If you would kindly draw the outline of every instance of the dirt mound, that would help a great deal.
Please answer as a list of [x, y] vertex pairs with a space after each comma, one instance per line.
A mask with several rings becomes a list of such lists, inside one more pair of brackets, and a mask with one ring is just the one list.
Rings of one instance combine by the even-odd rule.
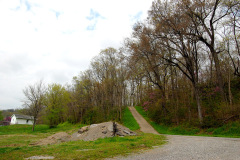
[[30, 145], [42, 145], [53, 144], [63, 142], [69, 141], [71, 137], [70, 135], [65, 132], [61, 132], [57, 133], [48, 137], [37, 142]]
[[[106, 122], [98, 124], [93, 124], [89, 126], [85, 126], [84, 128], [79, 129], [79, 131], [73, 134], [72, 135], [71, 140], [73, 141], [78, 140], [91, 141], [95, 140], [99, 138], [112, 137], [114, 136], [114, 131], [113, 122]], [[116, 131], [115, 135], [120, 136], [136, 135], [137, 134], [133, 132], [129, 129], [125, 127], [120, 124], [116, 123], [116, 126], [115, 131]]]
[[117, 136], [126, 136], [137, 135], [134, 132], [118, 123], [108, 122], [103, 122], [105, 123], [95, 124], [94, 124], [80, 128], [79, 130], [71, 135], [70, 135], [65, 132], [60, 132], [50, 136], [35, 143], [30, 145], [42, 145], [53, 144], [62, 142], [73, 141], [81, 140], [88, 141], [92, 141], [96, 140], [100, 138], [113, 137], [115, 132], [116, 137]]

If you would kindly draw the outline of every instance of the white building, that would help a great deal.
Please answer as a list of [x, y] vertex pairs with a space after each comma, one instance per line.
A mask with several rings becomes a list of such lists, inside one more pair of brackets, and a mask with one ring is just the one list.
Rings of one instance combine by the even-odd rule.
[[17, 114], [13, 114], [11, 117], [11, 122], [10, 123], [11, 125], [16, 124], [27, 124], [32, 125], [33, 123], [33, 117], [32, 116], [22, 115]]

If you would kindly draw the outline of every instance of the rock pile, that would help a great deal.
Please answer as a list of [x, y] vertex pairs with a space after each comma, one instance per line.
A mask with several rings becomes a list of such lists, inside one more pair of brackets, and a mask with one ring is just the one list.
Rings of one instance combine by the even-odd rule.
[[116, 123], [116, 128], [113, 127], [113, 122], [103, 122], [105, 123], [95, 124], [91, 124], [93, 125], [83, 127], [78, 130], [78, 132], [74, 133], [72, 136], [71, 140], [75, 141], [76, 140], [92, 141], [98, 139], [98, 138], [113, 137], [114, 135], [114, 131], [116, 131], [115, 135], [120, 136], [126, 136], [137, 135], [134, 132], [118, 123]]
[[60, 132], [50, 136], [37, 142], [31, 145], [44, 145], [58, 143], [70, 141], [84, 140], [85, 141], [93, 141], [98, 139], [99, 138], [113, 137], [115, 133], [116, 136], [131, 136], [136, 135], [136, 133], [127, 128], [122, 125], [118, 123], [115, 123], [115, 126], [113, 122], [105, 122], [103, 123], [98, 124], [94, 124], [87, 126], [85, 126], [81, 128], [76, 132], [71, 135], [70, 135], [65, 132]]

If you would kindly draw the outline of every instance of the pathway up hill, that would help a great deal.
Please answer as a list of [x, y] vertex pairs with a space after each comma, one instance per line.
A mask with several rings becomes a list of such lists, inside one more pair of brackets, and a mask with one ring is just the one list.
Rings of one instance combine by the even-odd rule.
[[134, 107], [129, 107], [129, 109], [134, 117], [138, 123], [140, 127], [140, 131], [145, 132], [143, 133], [148, 133], [159, 134], [144, 118], [138, 113]]

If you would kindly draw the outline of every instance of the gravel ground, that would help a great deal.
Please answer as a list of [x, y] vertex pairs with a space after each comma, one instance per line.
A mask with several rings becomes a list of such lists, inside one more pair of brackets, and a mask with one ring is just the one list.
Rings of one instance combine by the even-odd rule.
[[134, 154], [127, 157], [118, 157], [114, 159], [137, 160], [240, 160], [240, 139], [232, 138], [205, 137], [178, 136], [167, 136], [169, 143], [160, 147], [138, 154]]
[[[134, 154], [127, 157], [117, 157], [113, 159], [139, 160], [240, 160], [240, 138], [228, 138], [210, 137], [188, 136], [183, 136], [167, 135], [168, 143], [160, 147], [144, 152], [145, 153]], [[142, 122], [137, 119], [143, 118], [138, 116], [136, 119], [140, 126], [142, 131], [144, 131], [143, 125], [141, 125]], [[136, 110], [130, 106], [130, 111], [135, 115]]]

